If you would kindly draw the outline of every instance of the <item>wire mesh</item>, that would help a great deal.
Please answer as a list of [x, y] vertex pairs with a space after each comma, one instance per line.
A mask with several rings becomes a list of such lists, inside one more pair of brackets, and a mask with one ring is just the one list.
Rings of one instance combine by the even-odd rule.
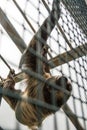
[[[47, 44], [49, 45], [49, 52], [51, 56], [47, 55], [49, 60], [48, 63], [50, 67], [50, 72], [53, 76], [58, 75], [64, 75], [70, 79], [72, 86], [72, 93], [67, 103], [69, 107], [65, 106], [58, 110], [59, 109], [55, 105], [51, 105], [40, 101], [41, 96], [40, 90], [41, 88], [38, 84], [38, 100], [33, 100], [32, 98], [26, 99], [21, 99], [20, 95], [16, 95], [9, 91], [9, 93], [4, 93], [11, 96], [16, 98], [20, 100], [24, 100], [35, 105], [38, 105], [38, 110], [37, 117], [40, 121], [41, 117], [40, 113], [41, 113], [42, 109], [41, 108], [54, 110], [59, 111], [46, 119], [43, 123], [39, 129], [41, 130], [45, 129], [60, 130], [62, 129], [67, 130], [78, 130], [87, 129], [87, 88], [86, 89], [87, 81], [87, 56], [86, 58], [87, 50], [87, 30], [86, 32], [87, 26], [87, 6], [84, 0], [78, 0], [68, 1], [62, 0], [60, 3], [61, 14], [58, 22], [53, 30], [49, 36], [47, 40]], [[53, 1], [46, 0], [23, 0], [21, 3], [21, 0], [17, 1], [13, 0], [3, 0], [0, 6], [1, 7], [0, 12], [0, 41], [3, 44], [0, 44], [0, 53], [5, 57], [3, 58], [8, 59], [8, 63], [19, 73], [18, 66], [20, 60], [21, 54], [27, 46], [32, 38], [36, 33], [41, 26], [43, 22], [48, 16], [52, 9], [52, 5]], [[0, 122], [1, 122], [0, 126], [7, 130], [23, 130], [28, 128], [18, 123], [13, 113], [3, 100], [2, 102], [0, 111], [0, 118], [1, 116]], [[47, 82], [41, 74], [41, 60], [45, 62], [48, 61], [41, 57], [40, 52], [41, 49], [39, 44], [45, 40], [43, 39], [38, 39], [37, 53], [33, 51], [33, 52], [37, 57], [37, 70], [38, 74], [33, 72], [29, 70], [23, 70], [33, 77], [38, 79], [38, 82], [42, 81], [43, 82]], [[6, 77], [8, 72], [7, 68], [3, 64], [0, 59], [0, 76]], [[2, 88], [0, 88], [0, 93], [3, 93]], [[52, 84], [51, 84], [52, 87], [58, 87]], [[11, 120], [11, 125], [9, 125], [9, 120]], [[61, 90], [63, 91], [68, 94], [66, 90]], [[41, 38], [41, 34], [39, 32], [39, 37]], [[10, 47], [12, 50], [9, 54]], [[17, 64], [15, 68], [14, 61], [16, 65]]]

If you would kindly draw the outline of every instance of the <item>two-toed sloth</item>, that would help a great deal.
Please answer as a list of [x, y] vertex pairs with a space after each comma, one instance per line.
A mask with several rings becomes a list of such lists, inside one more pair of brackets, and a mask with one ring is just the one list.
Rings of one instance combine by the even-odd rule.
[[[68, 79], [64, 76], [56, 76], [56, 77], [51, 75], [50, 72], [48, 63], [42, 60], [42, 62], [36, 55], [37, 53], [41, 56], [45, 58], [47, 62], [47, 49], [46, 42], [51, 32], [59, 19], [60, 15], [60, 4], [59, 0], [53, 0], [53, 3], [52, 10], [50, 13], [50, 14], [43, 23], [40, 28], [37, 32], [33, 37], [29, 44], [29, 45], [26, 50], [25, 50], [20, 63], [21, 63], [21, 67], [22, 65], [26, 70], [26, 68], [32, 71], [32, 72], [39, 73], [40, 76], [41, 74], [46, 81], [45, 83], [30, 75], [25, 73], [27, 81], [26, 83], [27, 85], [25, 91], [23, 92], [16, 90], [15, 90], [14, 85], [11, 84], [13, 82], [12, 78], [9, 77], [7, 82], [4, 83], [4, 88], [6, 88], [6, 87], [10, 89], [14, 92], [15, 91], [20, 94], [22, 96], [28, 98], [38, 99], [38, 91], [37, 86], [41, 87], [40, 91], [39, 92], [41, 95], [41, 100], [39, 95], [39, 100], [43, 102], [47, 103], [51, 105], [55, 105], [59, 108], [66, 103], [70, 95], [68, 95], [63, 91], [59, 88], [62, 88], [68, 91], [69, 92], [71, 92], [72, 88], [70, 83]], [[25, 125], [26, 125], [33, 130], [36, 130], [41, 124], [44, 119], [49, 115], [55, 112], [57, 112], [50, 109], [44, 107], [44, 108], [41, 107], [37, 105], [23, 101], [20, 101], [14, 98], [4, 96], [4, 98], [12, 108], [15, 112], [16, 117], [19, 122]], [[55, 88], [53, 89], [52, 85], [47, 83], [47, 81], [52, 83], [58, 86], [59, 90]], [[38, 63], [40, 60], [40, 64]], [[5, 85], [9, 84], [8, 86]], [[51, 96], [53, 95], [54, 97]], [[39, 50], [39, 54], [38, 52]], [[54, 102], [53, 100], [54, 98]], [[39, 110], [40, 108], [40, 112]], [[38, 66], [39, 65], [41, 66]]]

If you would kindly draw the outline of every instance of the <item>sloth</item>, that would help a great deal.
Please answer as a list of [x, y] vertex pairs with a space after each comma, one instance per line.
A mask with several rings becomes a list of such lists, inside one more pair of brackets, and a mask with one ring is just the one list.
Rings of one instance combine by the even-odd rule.
[[[27, 70], [23, 72], [25, 72], [26, 82], [26, 88], [23, 93], [21, 90], [16, 90], [15, 87], [15, 83], [13, 78], [12, 75], [9, 75], [7, 80], [4, 82], [4, 86], [2, 87], [12, 90], [12, 92], [17, 92], [21, 97], [26, 98], [30, 98], [39, 100], [44, 103], [51, 105], [55, 105], [56, 107], [60, 108], [66, 103], [70, 96], [72, 88], [71, 84], [68, 78], [62, 75], [63, 76], [52, 76], [50, 72], [50, 68], [48, 63], [47, 56], [48, 50], [49, 48], [46, 42], [50, 34], [51, 33], [60, 17], [60, 4], [59, 0], [53, 0], [52, 9], [49, 15], [45, 20], [38, 31], [36, 33], [33, 37], [29, 44], [27, 48], [24, 52], [20, 62], [20, 66], [22, 70]], [[19, 122], [29, 127], [29, 129], [33, 130], [37, 130], [38, 128], [42, 123], [45, 118], [51, 114], [56, 112], [58, 110], [52, 110], [44, 106], [44, 107], [39, 106], [39, 105], [23, 101], [19, 101], [18, 99], [7, 96], [3, 96], [3, 97], [15, 112], [16, 117]], [[37, 77], [34, 76], [27, 72], [29, 70], [35, 74], [37, 74]], [[43, 82], [43, 80], [38, 79], [38, 75], [42, 76], [45, 82]], [[63, 90], [64, 90], [70, 93], [70, 94], [65, 93]], [[38, 55], [39, 53], [39, 57]], [[42, 57], [42, 61], [41, 59]]]

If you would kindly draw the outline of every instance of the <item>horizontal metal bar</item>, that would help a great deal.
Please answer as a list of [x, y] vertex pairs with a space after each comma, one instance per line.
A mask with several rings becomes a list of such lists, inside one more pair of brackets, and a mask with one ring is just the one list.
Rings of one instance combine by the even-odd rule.
[[52, 62], [55, 66], [52, 67], [56, 67], [64, 64], [74, 60], [83, 56], [87, 55], [87, 42], [86, 44], [78, 46], [79, 47], [74, 48], [71, 50], [58, 55], [58, 56], [55, 57], [49, 60], [49, 64], [52, 64]]

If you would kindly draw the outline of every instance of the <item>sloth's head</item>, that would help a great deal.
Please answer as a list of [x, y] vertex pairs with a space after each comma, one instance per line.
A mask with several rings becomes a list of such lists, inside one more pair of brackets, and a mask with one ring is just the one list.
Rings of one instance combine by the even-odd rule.
[[45, 102], [50, 103], [48, 104], [53, 104], [59, 107], [60, 107], [65, 104], [68, 99], [70, 96], [72, 88], [70, 81], [65, 77], [63, 76], [59, 77], [55, 77], [57, 78], [53, 77], [49, 78], [47, 83], [44, 85], [43, 90], [44, 98]]

